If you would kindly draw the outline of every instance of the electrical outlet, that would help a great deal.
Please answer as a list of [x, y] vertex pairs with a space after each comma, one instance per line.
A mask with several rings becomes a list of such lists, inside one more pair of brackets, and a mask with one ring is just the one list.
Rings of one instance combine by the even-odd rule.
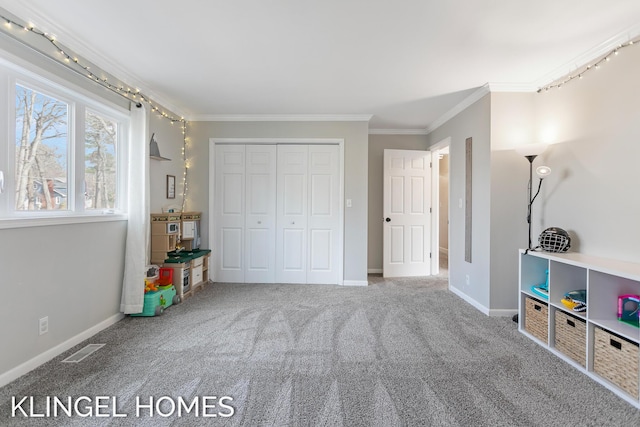
[[470, 279], [469, 275], [466, 275], [466, 285], [469, 286], [470, 284]]
[[47, 315], [46, 317], [40, 318], [39, 321], [39, 335], [43, 335], [47, 333], [48, 333], [48, 324], [49, 320]]

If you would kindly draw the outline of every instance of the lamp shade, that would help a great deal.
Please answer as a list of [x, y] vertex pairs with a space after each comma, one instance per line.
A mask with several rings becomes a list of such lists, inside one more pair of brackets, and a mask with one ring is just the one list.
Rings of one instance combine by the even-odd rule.
[[539, 178], [543, 179], [551, 174], [551, 168], [547, 166], [540, 166], [536, 168], [536, 172]]
[[536, 156], [544, 152], [547, 148], [547, 144], [541, 143], [534, 144], [526, 144], [516, 147], [516, 152], [521, 155], [526, 157], [527, 156]]

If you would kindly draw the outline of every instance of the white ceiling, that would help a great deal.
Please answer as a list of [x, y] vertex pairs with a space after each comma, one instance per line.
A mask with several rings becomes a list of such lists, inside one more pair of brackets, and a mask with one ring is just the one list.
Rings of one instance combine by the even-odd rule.
[[277, 0], [111, 0], [102, 2], [70, 0], [0, 0], [0, 7], [56, 36], [59, 41], [100, 67], [146, 93], [165, 106], [190, 119], [205, 119], [217, 115], [373, 115], [368, 127], [379, 129], [424, 129], [487, 82], [505, 87], [534, 89], [587, 60], [585, 56], [614, 40], [635, 37], [640, 33], [640, 1], [634, 0]]

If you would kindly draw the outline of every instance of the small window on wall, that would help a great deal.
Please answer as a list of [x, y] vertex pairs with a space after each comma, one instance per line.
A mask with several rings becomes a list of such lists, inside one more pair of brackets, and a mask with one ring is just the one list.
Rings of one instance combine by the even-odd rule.
[[15, 92], [15, 133], [16, 137], [15, 154], [15, 211], [64, 210], [68, 209], [68, 183], [69, 179], [68, 162], [70, 145], [68, 128], [69, 118], [69, 104], [21, 85], [16, 85]]
[[117, 205], [117, 158], [118, 122], [94, 111], [87, 110], [85, 116], [85, 184], [84, 205], [86, 210], [99, 209], [114, 209]]

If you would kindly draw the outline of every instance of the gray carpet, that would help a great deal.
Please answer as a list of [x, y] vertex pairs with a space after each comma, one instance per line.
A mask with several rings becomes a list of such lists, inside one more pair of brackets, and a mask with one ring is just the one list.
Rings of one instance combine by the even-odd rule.
[[[163, 316], [151, 318], [127, 318], [86, 342], [108, 344], [79, 364], [65, 364], [60, 361], [87, 343], [80, 345], [0, 390], [0, 426], [87, 426], [186, 426], [207, 425], [252, 426], [406, 426], [417, 425], [452, 426], [640, 426], [640, 411], [518, 333], [510, 318], [488, 318], [446, 290], [446, 279], [439, 277], [429, 279], [372, 279], [370, 287], [348, 287], [297, 285], [248, 285], [212, 284], [180, 305], [170, 307]], [[45, 396], [117, 396], [117, 411], [128, 416], [116, 418], [11, 418], [11, 396], [34, 396], [42, 411]], [[181, 396], [187, 403], [200, 396], [232, 396], [233, 417], [201, 418], [192, 413], [162, 417], [143, 410], [141, 418], [135, 416], [135, 397], [143, 403], [168, 395], [173, 402]], [[160, 410], [165, 414], [170, 413], [171, 402], [165, 398]], [[230, 413], [220, 405], [208, 413]]]

